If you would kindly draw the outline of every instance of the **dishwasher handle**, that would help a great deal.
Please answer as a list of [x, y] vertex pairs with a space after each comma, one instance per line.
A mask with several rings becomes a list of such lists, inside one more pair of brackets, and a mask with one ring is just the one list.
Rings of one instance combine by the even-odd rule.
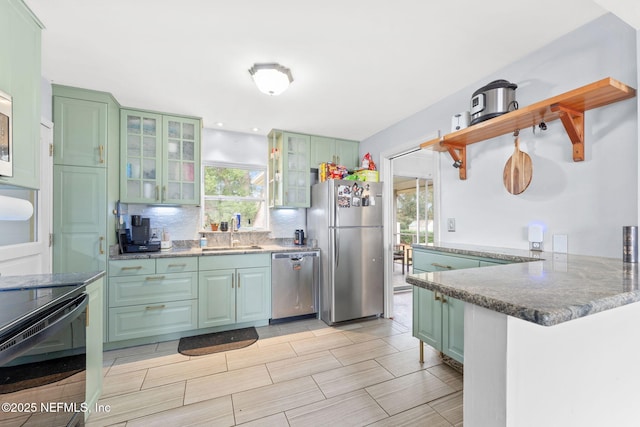
[[292, 253], [290, 252], [272, 253], [272, 259], [290, 259], [294, 261], [298, 261], [305, 257], [319, 257], [319, 251], [310, 251], [308, 252], [300, 252]]

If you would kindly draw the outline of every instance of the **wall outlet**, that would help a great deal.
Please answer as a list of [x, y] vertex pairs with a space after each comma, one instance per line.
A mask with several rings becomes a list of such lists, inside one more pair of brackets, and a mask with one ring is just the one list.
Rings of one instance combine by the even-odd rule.
[[455, 232], [455, 218], [448, 218], [447, 221], [447, 228], [448, 232]]

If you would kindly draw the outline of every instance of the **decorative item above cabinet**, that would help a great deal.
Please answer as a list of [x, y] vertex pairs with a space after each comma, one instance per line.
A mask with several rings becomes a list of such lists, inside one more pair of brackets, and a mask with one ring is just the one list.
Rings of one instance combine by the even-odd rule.
[[422, 143], [421, 148], [431, 148], [437, 151], [448, 151], [454, 161], [454, 166], [459, 168], [459, 176], [461, 180], [466, 179], [466, 168], [467, 164], [466, 149], [468, 145], [510, 133], [517, 133], [518, 130], [540, 125], [554, 120], [560, 119], [571, 141], [574, 161], [584, 161], [584, 112], [588, 110], [601, 107], [613, 103], [635, 97], [637, 90], [609, 77], [590, 84], [502, 115], [429, 141]]
[[121, 201], [130, 203], [200, 205], [200, 182], [201, 118], [176, 116], [137, 110], [121, 109], [121, 146], [120, 197]]

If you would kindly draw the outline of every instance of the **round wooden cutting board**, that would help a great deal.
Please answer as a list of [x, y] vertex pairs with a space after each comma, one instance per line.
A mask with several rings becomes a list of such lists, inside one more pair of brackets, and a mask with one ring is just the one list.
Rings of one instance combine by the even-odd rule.
[[515, 195], [520, 194], [529, 186], [532, 178], [532, 164], [530, 156], [526, 153], [519, 150], [519, 137], [515, 137], [515, 147], [514, 152], [507, 162], [504, 169], [503, 178], [504, 186], [508, 192]]

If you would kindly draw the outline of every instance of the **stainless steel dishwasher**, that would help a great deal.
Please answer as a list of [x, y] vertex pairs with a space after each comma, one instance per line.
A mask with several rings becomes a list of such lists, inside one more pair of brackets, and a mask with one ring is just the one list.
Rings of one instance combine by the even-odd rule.
[[272, 253], [272, 276], [272, 320], [293, 319], [317, 315], [318, 309], [319, 255], [319, 251], [295, 252]]

